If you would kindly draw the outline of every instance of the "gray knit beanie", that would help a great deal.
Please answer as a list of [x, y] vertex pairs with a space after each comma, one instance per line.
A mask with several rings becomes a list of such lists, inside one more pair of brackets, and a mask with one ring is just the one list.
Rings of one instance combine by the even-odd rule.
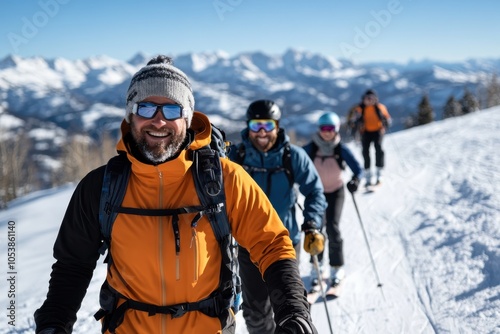
[[132, 77], [127, 93], [126, 104], [126, 111], [125, 120], [130, 123], [130, 115], [133, 110], [134, 104], [138, 103], [151, 96], [161, 96], [171, 99], [183, 107], [183, 117], [187, 119], [188, 128], [191, 124], [195, 102], [192, 91], [191, 84], [186, 75], [179, 69], [173, 66], [173, 62], [170, 57], [159, 55], [151, 60]]

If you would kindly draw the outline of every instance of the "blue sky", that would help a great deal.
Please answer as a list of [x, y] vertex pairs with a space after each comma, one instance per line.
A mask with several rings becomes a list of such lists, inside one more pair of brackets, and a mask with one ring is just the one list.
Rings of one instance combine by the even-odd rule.
[[425, 0], [253, 0], [126, 0], [119, 1], [75, 0], [3, 0], [0, 16], [0, 59], [9, 54], [24, 56], [62, 57], [70, 59], [82, 59], [91, 56], [106, 55], [126, 61], [139, 52], [150, 54], [163, 53], [173, 55], [190, 52], [225, 51], [231, 55], [249, 51], [261, 51], [271, 54], [280, 54], [290, 48], [294, 48], [359, 62], [424, 60], [458, 61], [470, 58], [500, 58], [500, 45], [497, 41], [500, 30], [500, 1], [492, 0], [477, 1]]

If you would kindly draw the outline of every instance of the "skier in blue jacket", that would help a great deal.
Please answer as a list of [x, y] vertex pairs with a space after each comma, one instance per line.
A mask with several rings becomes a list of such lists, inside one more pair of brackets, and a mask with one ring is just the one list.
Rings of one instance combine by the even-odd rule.
[[[300, 251], [301, 230], [305, 232], [304, 243], [305, 250], [311, 254], [317, 254], [323, 250], [324, 238], [320, 232], [322, 220], [326, 205], [322, 183], [314, 165], [307, 154], [301, 147], [291, 144], [289, 138], [285, 133], [284, 129], [279, 127], [279, 121], [281, 117], [281, 111], [277, 104], [269, 100], [258, 100], [250, 104], [246, 113], [247, 127], [241, 131], [242, 142], [238, 145], [232, 145], [228, 155], [230, 159], [242, 165], [264, 191], [290, 234], [298, 259]], [[250, 334], [273, 333], [275, 328], [269, 296], [261, 275], [245, 249], [240, 248], [238, 257], [240, 264], [240, 275], [242, 279], [243, 306], [243, 314]], [[295, 184], [304, 197], [303, 220], [300, 230], [296, 218], [296, 210], [297, 194], [295, 190]]]

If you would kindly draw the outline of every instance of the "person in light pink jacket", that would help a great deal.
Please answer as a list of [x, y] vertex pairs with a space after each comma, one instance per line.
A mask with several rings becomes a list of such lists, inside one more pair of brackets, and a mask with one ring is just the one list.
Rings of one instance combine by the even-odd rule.
[[[303, 147], [313, 161], [320, 177], [324, 188], [324, 192], [327, 202], [327, 208], [325, 214], [326, 233], [328, 237], [328, 243], [331, 285], [338, 285], [345, 275], [343, 267], [344, 263], [343, 246], [343, 241], [339, 227], [340, 220], [344, 201], [344, 184], [342, 175], [346, 165], [350, 168], [353, 174], [352, 178], [347, 185], [348, 190], [352, 193], [356, 191], [363, 171], [361, 165], [356, 159], [348, 147], [341, 142], [341, 138], [339, 133], [340, 125], [340, 120], [337, 114], [333, 112], [326, 112], [318, 119], [318, 131], [312, 135], [312, 141]], [[319, 279], [313, 267], [311, 273], [313, 291], [319, 288]], [[322, 263], [323, 253], [319, 253], [318, 258], [319, 262]]]

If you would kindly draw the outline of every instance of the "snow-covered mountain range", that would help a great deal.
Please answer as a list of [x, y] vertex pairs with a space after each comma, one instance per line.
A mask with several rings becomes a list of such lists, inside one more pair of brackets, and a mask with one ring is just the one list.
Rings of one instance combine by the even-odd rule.
[[[330, 109], [344, 116], [350, 106], [359, 101], [361, 93], [368, 88], [376, 89], [383, 103], [388, 106], [395, 119], [395, 126], [398, 130], [402, 125], [401, 119], [416, 111], [418, 102], [424, 93], [428, 93], [439, 119], [442, 107], [450, 95], [461, 96], [465, 87], [475, 92], [487, 81], [490, 75], [500, 69], [500, 59], [482, 60], [470, 60], [459, 63], [442, 63], [427, 61], [406, 64], [386, 63], [358, 64], [304, 51], [290, 50], [281, 55], [269, 55], [261, 52], [243, 53], [231, 57], [223, 52], [182, 54], [174, 57], [174, 63], [188, 75], [193, 83], [197, 109], [202, 111], [232, 121], [242, 120], [247, 105], [254, 99], [267, 98], [278, 100], [287, 116], [302, 115], [311, 111]], [[12, 115], [22, 118], [29, 116], [42, 120], [54, 122], [64, 128], [71, 126], [82, 126], [86, 130], [98, 128], [107, 122], [122, 115], [125, 93], [132, 75], [149, 60], [150, 56], [139, 53], [127, 62], [102, 56], [79, 60], [32, 58], [9, 56], [0, 61], [0, 99], [4, 108]]]
[[[428, 94], [437, 119], [441, 118], [442, 108], [450, 95], [462, 98], [465, 87], [477, 95], [481, 93], [492, 74], [500, 71], [500, 59], [469, 60], [458, 63], [445, 63], [426, 61], [403, 64], [393, 63], [358, 64], [304, 51], [291, 49], [280, 55], [271, 55], [261, 52], [248, 52], [230, 56], [223, 52], [190, 53], [173, 56], [175, 65], [182, 69], [192, 80], [197, 109], [210, 115], [213, 123], [223, 128], [231, 139], [235, 139], [242, 127], [246, 108], [250, 102], [256, 99], [265, 98], [276, 100], [283, 109], [282, 126], [295, 131], [299, 137], [309, 135], [314, 129], [315, 115], [322, 110], [332, 110], [344, 117], [351, 106], [359, 101], [362, 94], [368, 88], [375, 89], [393, 117], [393, 132], [402, 129], [405, 118], [416, 111], [423, 94]], [[0, 61], [0, 138], [21, 128], [28, 132], [37, 149], [36, 154], [49, 157], [74, 132], [85, 131], [96, 137], [105, 132], [117, 132], [124, 113], [125, 95], [131, 76], [153, 56], [139, 53], [126, 62], [105, 56], [99, 56], [78, 60], [70, 60], [62, 58], [46, 59], [40, 57], [24, 58], [10, 55]]]

